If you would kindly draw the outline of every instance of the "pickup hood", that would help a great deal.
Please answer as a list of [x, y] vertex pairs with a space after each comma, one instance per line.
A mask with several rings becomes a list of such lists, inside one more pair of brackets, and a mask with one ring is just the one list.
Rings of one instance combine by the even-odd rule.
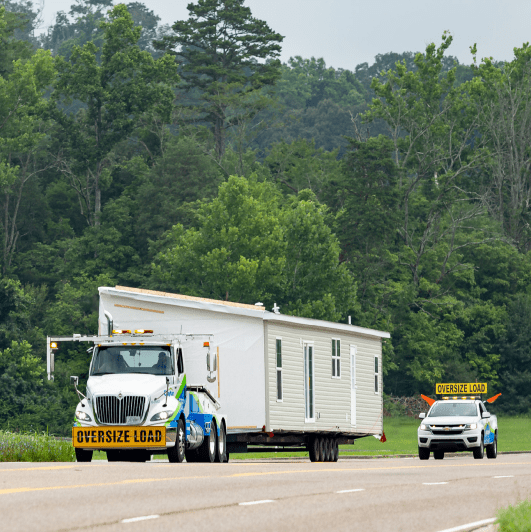
[[465, 424], [476, 423], [481, 419], [477, 416], [449, 416], [447, 417], [429, 417], [425, 418], [422, 422], [429, 425], [439, 425], [444, 426]]
[[151, 396], [157, 392], [161, 393], [166, 387], [166, 376], [142, 374], [127, 374], [113, 375], [90, 376], [87, 385], [91, 395], [117, 395], [121, 393], [124, 395], [132, 395]]

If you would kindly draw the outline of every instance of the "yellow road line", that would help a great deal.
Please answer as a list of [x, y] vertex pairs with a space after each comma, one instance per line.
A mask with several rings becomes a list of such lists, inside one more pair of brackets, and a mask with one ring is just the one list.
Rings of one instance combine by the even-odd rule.
[[517, 465], [531, 465], [531, 462], [515, 462], [517, 463], [459, 464], [447, 464], [408, 466], [379, 467], [357, 468], [316, 468], [300, 470], [237, 473], [228, 475], [223, 475], [218, 477], [210, 475], [196, 476], [188, 476], [136, 479], [131, 479], [114, 482], [87, 484], [81, 484], [61, 486], [38, 487], [32, 488], [14, 488], [0, 489], [0, 495], [37, 491], [99, 487], [130, 484], [182, 480], [222, 478], [249, 477], [267, 476], [282, 475], [300, 473], [345, 472], [367, 471], [374, 470], [389, 470], [429, 468], [472, 467], [479, 467]]

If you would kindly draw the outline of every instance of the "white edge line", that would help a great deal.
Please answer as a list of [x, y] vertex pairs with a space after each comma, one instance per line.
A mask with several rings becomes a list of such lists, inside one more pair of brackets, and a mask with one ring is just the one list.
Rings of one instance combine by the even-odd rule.
[[348, 493], [355, 492], [366, 491], [363, 489], [352, 489], [348, 490], [342, 490], [335, 492], [339, 494], [344, 493]]
[[423, 483], [423, 485], [441, 485], [448, 484], [448, 482], [435, 482], [431, 483]]
[[457, 532], [465, 530], [472, 527], [475, 527], [492, 523], [497, 519], [495, 518], [489, 518], [491, 519], [487, 519], [480, 521], [470, 523], [449, 529], [446, 529], [439, 532]]
[[157, 515], [150, 515], [148, 516], [144, 516], [126, 519], [121, 520], [121, 523], [127, 523], [141, 521], [146, 520], [159, 518], [161, 516]]
[[508, 475], [506, 476], [494, 476], [493, 478], [497, 479], [500, 478], [514, 478], [514, 475]]
[[250, 505], [253, 505], [267, 503], [271, 503], [275, 501], [273, 500], [260, 500], [258, 501], [242, 502], [238, 504], [242, 506]]

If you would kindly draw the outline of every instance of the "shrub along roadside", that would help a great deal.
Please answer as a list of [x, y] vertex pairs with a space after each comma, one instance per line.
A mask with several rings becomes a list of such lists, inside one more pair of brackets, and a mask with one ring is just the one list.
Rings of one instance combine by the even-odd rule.
[[46, 434], [14, 433], [6, 431], [0, 431], [0, 462], [70, 462], [75, 461], [74, 449], [70, 441], [60, 441]]
[[527, 532], [530, 530], [531, 518], [531, 500], [527, 500], [513, 506], [509, 506], [499, 511], [497, 517], [497, 523], [499, 532]]

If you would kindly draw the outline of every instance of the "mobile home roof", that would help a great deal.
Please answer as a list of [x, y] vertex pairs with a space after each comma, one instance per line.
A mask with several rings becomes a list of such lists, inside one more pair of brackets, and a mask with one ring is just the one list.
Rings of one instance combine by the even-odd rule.
[[113, 287], [100, 287], [99, 292], [110, 296], [123, 297], [135, 300], [190, 308], [248, 316], [272, 322], [282, 322], [296, 326], [335, 330], [382, 338], [390, 338], [390, 333], [351, 325], [313, 319], [290, 316], [267, 311], [261, 306], [243, 304], [163, 292], [126, 287], [117, 286]]

